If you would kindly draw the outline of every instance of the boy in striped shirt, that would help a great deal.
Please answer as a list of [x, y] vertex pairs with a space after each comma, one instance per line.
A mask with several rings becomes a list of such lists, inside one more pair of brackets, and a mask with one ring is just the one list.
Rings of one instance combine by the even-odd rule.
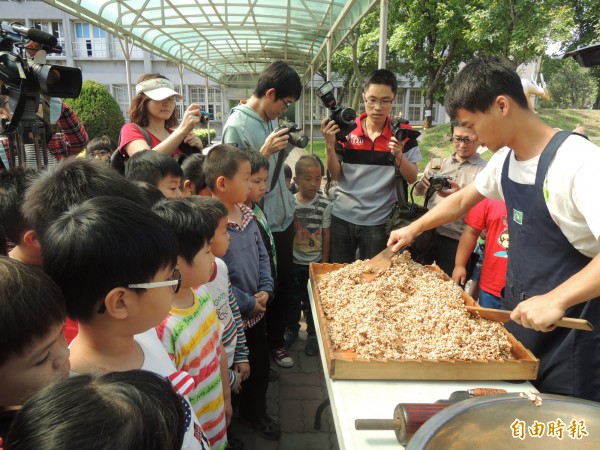
[[212, 274], [214, 258], [211, 251], [211, 245], [215, 230], [212, 219], [199, 207], [187, 199], [174, 199], [161, 202], [154, 206], [153, 211], [169, 224], [176, 235], [178, 248], [177, 267], [181, 274], [181, 290], [174, 295], [171, 310], [157, 330], [158, 335], [177, 369], [188, 372], [194, 379], [194, 387], [188, 396], [196, 415], [214, 450], [224, 450], [227, 446], [227, 427], [232, 415], [227, 357], [221, 340], [220, 327], [212, 297], [206, 293], [199, 294], [193, 289], [208, 282]]

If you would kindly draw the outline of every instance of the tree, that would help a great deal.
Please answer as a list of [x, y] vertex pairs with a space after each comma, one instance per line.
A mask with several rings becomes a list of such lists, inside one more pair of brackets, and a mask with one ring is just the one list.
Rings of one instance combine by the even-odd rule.
[[75, 99], [68, 99], [64, 101], [73, 109], [79, 120], [83, 123], [90, 138], [98, 137], [104, 135], [108, 135], [114, 142], [118, 142], [120, 130], [124, 123], [123, 115], [117, 102], [112, 96], [106, 87], [95, 81], [87, 80], [83, 83], [80, 95]]
[[[425, 102], [425, 109], [431, 111], [434, 98], [441, 99], [449, 83], [457, 71], [460, 62], [471, 58], [473, 52], [465, 37], [469, 25], [466, 16], [468, 10], [463, 1], [453, 0], [442, 2], [435, 0], [412, 0], [406, 1], [394, 0], [389, 3], [390, 11], [394, 11], [392, 34], [389, 40], [389, 48], [396, 56], [400, 70], [410, 78], [420, 80], [423, 86]], [[431, 117], [426, 115], [424, 127], [431, 126]]]
[[590, 108], [596, 97], [596, 92], [597, 88], [595, 79], [587, 68], [580, 67], [573, 59], [570, 58], [565, 60], [561, 59], [546, 59], [542, 65], [551, 99], [551, 106], [555, 108], [585, 109]]

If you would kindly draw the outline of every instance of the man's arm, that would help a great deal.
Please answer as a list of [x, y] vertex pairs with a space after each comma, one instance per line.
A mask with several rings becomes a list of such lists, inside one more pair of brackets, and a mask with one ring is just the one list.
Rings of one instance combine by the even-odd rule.
[[415, 189], [414, 189], [416, 194], [422, 196], [424, 195], [429, 187], [429, 181], [428, 179], [431, 174], [431, 162], [429, 162], [425, 168], [421, 180], [415, 185]]
[[331, 175], [331, 178], [335, 181], [339, 181], [342, 175], [342, 170], [341, 163], [338, 159], [335, 148], [336, 142], [335, 136], [340, 131], [339, 127], [335, 121], [325, 118], [321, 124], [321, 130], [325, 141], [326, 149], [326, 165], [327, 169]]
[[404, 246], [409, 245], [420, 234], [425, 231], [453, 221], [464, 215], [475, 205], [485, 197], [477, 191], [474, 184], [470, 184], [445, 200], [416, 221], [405, 227], [395, 230], [391, 233], [387, 243], [388, 246], [392, 245], [392, 251], [397, 251]]
[[464, 286], [466, 282], [466, 265], [477, 243], [477, 239], [481, 233], [481, 231], [467, 224], [466, 225], [458, 244], [455, 259], [455, 266], [452, 275], [452, 279], [459, 285]]
[[551, 331], [555, 328], [554, 323], [563, 316], [568, 308], [600, 296], [600, 254], [595, 256], [588, 265], [551, 291], [543, 295], [533, 297], [518, 304], [511, 314], [511, 319], [527, 328], [532, 328], [539, 331]]

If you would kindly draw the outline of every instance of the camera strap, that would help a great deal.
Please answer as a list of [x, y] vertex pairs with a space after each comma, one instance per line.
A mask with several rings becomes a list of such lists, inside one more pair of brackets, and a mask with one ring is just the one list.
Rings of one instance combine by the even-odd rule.
[[400, 171], [400, 169], [394, 157], [394, 171], [395, 169], [394, 179], [398, 205], [401, 207], [407, 205], [407, 200], [405, 196], [403, 183], [404, 179]]
[[283, 149], [279, 151], [273, 175], [269, 192], [271, 192], [274, 188], [278, 180], [282, 167], [285, 157], [285, 149]]

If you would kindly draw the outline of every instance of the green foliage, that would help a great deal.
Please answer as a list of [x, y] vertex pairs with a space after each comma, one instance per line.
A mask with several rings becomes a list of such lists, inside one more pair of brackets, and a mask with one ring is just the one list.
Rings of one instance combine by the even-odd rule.
[[95, 81], [89, 80], [85, 80], [82, 86], [81, 94], [75, 99], [66, 99], [65, 101], [73, 110], [79, 119], [84, 125], [90, 139], [104, 135], [108, 135], [116, 143], [118, 140], [120, 130], [124, 123], [124, 118], [117, 102], [106, 88], [106, 87]]
[[542, 66], [542, 71], [546, 80], [551, 99], [549, 107], [558, 108], [586, 109], [591, 108], [596, 97], [598, 86], [590, 70], [579, 66], [571, 57], [567, 59], [546, 59]]
[[[203, 145], [206, 146], [208, 145], [208, 130], [206, 129], [202, 129], [196, 128], [192, 131], [202, 140]], [[211, 139], [215, 138], [216, 136], [216, 130], [215, 130], [211, 128], [210, 131], [210, 135]]]

